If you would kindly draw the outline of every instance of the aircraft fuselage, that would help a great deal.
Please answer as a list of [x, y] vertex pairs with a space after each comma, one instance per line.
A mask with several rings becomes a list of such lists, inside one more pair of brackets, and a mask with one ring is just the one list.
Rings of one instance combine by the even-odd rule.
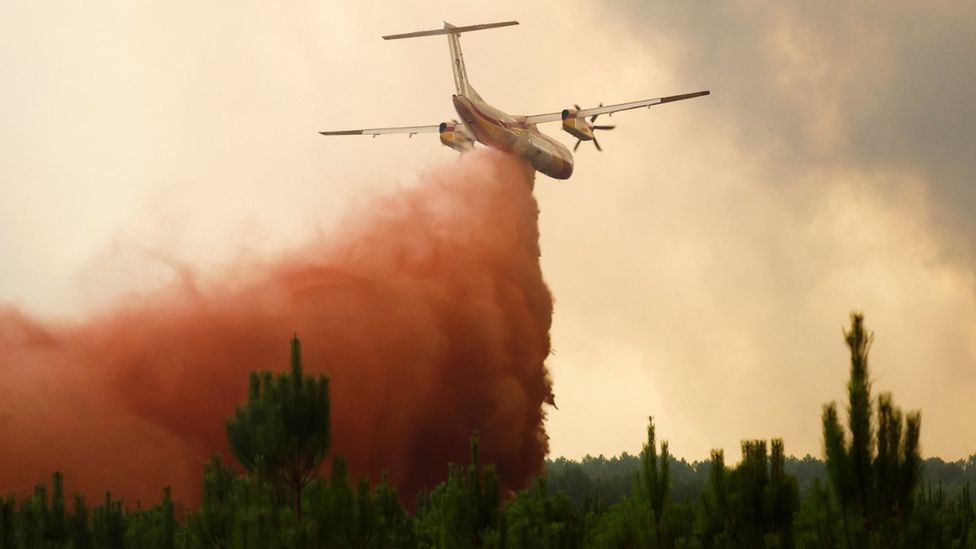
[[551, 137], [542, 133], [533, 125], [528, 124], [476, 98], [462, 95], [453, 95], [452, 100], [456, 111], [466, 127], [477, 141], [485, 145], [523, 158], [541, 173], [557, 179], [567, 179], [573, 174], [573, 157], [569, 149]]

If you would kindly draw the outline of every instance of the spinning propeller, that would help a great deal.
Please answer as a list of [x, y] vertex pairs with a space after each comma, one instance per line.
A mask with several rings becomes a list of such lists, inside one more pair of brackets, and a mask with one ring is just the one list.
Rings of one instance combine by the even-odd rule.
[[[602, 152], [602, 148], [596, 138], [595, 133], [596, 130], [611, 130], [615, 128], [615, 125], [592, 125], [599, 115], [599, 114], [590, 117], [589, 122], [591, 126], [592, 133], [591, 131], [592, 140], [597, 150]], [[576, 144], [574, 145], [573, 150], [575, 153], [583, 139], [578, 139]], [[573, 104], [577, 111], [581, 110], [580, 105]], [[598, 108], [603, 106], [602, 101]]]

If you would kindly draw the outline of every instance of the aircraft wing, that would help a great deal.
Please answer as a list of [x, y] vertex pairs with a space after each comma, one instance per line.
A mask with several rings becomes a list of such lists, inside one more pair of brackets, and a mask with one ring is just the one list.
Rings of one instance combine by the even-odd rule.
[[411, 136], [418, 133], [439, 133], [439, 125], [429, 125], [427, 126], [397, 127], [348, 130], [328, 131], [320, 131], [319, 133], [326, 136], [341, 135], [370, 135], [374, 136], [384, 134], [407, 134]]
[[[575, 115], [579, 118], [602, 114], [609, 114], [620, 111], [652, 106], [660, 104], [709, 95], [711, 91], [706, 90], [697, 92], [618, 104], [578, 110]], [[562, 111], [558, 112], [525, 116], [524, 121], [530, 124], [534, 124], [561, 120], [562, 116]]]

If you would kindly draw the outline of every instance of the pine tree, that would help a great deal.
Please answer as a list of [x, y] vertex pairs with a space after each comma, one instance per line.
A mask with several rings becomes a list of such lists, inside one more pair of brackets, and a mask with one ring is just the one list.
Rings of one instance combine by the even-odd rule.
[[829, 479], [841, 510], [844, 538], [849, 547], [881, 546], [892, 547], [899, 542], [912, 511], [913, 493], [919, 482], [921, 462], [919, 443], [921, 417], [918, 411], [903, 416], [901, 410], [894, 405], [890, 394], [882, 394], [877, 401], [878, 419], [873, 421], [868, 360], [873, 334], [865, 330], [863, 313], [851, 313], [851, 330], [843, 332], [851, 354], [851, 365], [848, 393], [849, 398], [848, 419], [849, 437], [841, 424], [835, 402], [825, 405], [823, 415], [824, 449]]
[[330, 446], [330, 405], [328, 393], [329, 381], [326, 376], [304, 376], [302, 369], [300, 341], [295, 336], [291, 342], [291, 367], [289, 372], [277, 375], [267, 371], [251, 373], [249, 390], [246, 403], [236, 408], [234, 416], [227, 420], [226, 428], [231, 449], [242, 465], [253, 473], [269, 476], [284, 483], [293, 490], [296, 515], [300, 521], [302, 512], [302, 491], [317, 471]]
[[121, 500], [113, 500], [111, 492], [106, 492], [103, 505], [95, 508], [92, 514], [92, 529], [94, 546], [106, 549], [124, 549], [124, 541], [125, 519], [123, 512]]
[[710, 535], [718, 539], [726, 539], [734, 548], [793, 547], [793, 517], [799, 505], [798, 489], [795, 477], [786, 473], [784, 469], [785, 460], [783, 442], [779, 439], [773, 439], [771, 454], [767, 452], [766, 442], [762, 440], [742, 441], [742, 461], [731, 472], [725, 468], [723, 450], [713, 450], [710, 480], [711, 492], [703, 503], [711, 521]]
[[174, 549], [176, 545], [176, 530], [177, 526], [175, 518], [174, 506], [170, 486], [164, 487], [164, 497], [160, 507], [161, 533], [160, 545], [161, 549]]
[[669, 464], [670, 458], [667, 441], [661, 442], [661, 453], [658, 457], [656, 446], [655, 429], [652, 417], [648, 417], [649, 422], [647, 429], [647, 441], [643, 447], [642, 456], [642, 466], [637, 485], [639, 496], [645, 499], [650, 507], [651, 513], [651, 522], [654, 527], [654, 533], [658, 547], [662, 546], [663, 541], [662, 528], [662, 518], [669, 492]]
[[469, 466], [450, 464], [448, 478], [429, 493], [421, 495], [417, 518], [417, 536], [421, 546], [441, 548], [466, 547], [482, 547], [486, 537], [498, 532], [499, 519], [499, 476], [493, 465], [484, 466], [479, 463], [479, 439], [476, 433], [471, 440], [471, 454]]
[[67, 536], [64, 493], [63, 486], [63, 475], [59, 472], [54, 472], [52, 479], [52, 485], [53, 491], [45, 538], [54, 544], [60, 544], [67, 540]]
[[232, 536], [235, 517], [235, 508], [231, 500], [236, 476], [234, 471], [224, 463], [219, 454], [215, 454], [204, 468], [203, 481], [203, 501], [200, 507], [189, 517], [187, 529], [192, 538], [202, 546], [218, 548], [227, 547]]
[[90, 549], [92, 545], [92, 534], [89, 525], [89, 512], [83, 497], [79, 492], [74, 495], [74, 507], [72, 516], [69, 520], [70, 537], [72, 549]]
[[16, 511], [16, 499], [12, 496], [0, 497], [0, 549], [14, 549], [16, 541]]

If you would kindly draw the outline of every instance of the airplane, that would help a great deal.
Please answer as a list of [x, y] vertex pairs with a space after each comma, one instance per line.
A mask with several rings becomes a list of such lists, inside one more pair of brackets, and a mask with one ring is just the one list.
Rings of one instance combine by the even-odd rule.
[[488, 104], [472, 87], [467, 76], [459, 40], [460, 33], [518, 25], [517, 21], [500, 22], [457, 27], [445, 21], [440, 29], [382, 36], [386, 40], [393, 40], [438, 35], [447, 35], [456, 92], [452, 96], [453, 105], [461, 121], [454, 120], [434, 125], [330, 131], [318, 132], [324, 136], [399, 134], [439, 133], [441, 143], [463, 154], [474, 149], [476, 142], [518, 156], [527, 161], [539, 172], [556, 179], [568, 179], [573, 173], [573, 153], [563, 144], [538, 130], [537, 124], [561, 120], [563, 130], [578, 138], [572, 152], [576, 151], [582, 141], [592, 141], [598, 150], [603, 151], [594, 132], [614, 129], [615, 125], [593, 125], [599, 115], [640, 108], [709, 95], [709, 90], [605, 106], [583, 109], [576, 105], [558, 112], [530, 115], [510, 115]]

